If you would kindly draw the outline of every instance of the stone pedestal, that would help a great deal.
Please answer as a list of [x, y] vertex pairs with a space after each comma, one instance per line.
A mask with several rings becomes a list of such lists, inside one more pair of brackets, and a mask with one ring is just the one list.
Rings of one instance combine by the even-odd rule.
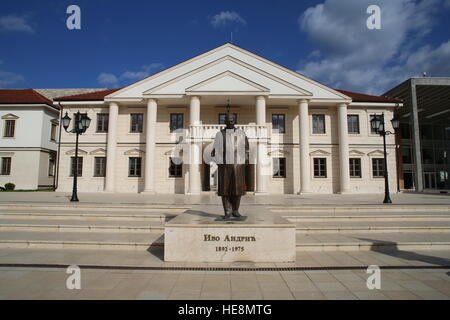
[[167, 223], [165, 227], [164, 254], [164, 261], [189, 262], [295, 262], [296, 251], [295, 244], [295, 225], [283, 218], [273, 215], [262, 216], [256, 215], [249, 216], [243, 221], [222, 221], [220, 216], [201, 212], [189, 211], [178, 216]]

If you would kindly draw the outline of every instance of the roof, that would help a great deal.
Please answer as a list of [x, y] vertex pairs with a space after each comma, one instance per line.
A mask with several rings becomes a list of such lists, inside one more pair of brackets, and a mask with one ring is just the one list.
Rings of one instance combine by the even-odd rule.
[[384, 96], [378, 96], [370, 95], [354, 92], [343, 90], [335, 89], [338, 91], [350, 97], [351, 97], [353, 102], [372, 102], [393, 103], [401, 103], [402, 101], [398, 99], [388, 97]]
[[105, 96], [106, 96], [123, 88], [116, 88], [112, 89], [109, 89], [92, 92], [85, 93], [66, 96], [54, 98], [53, 100], [58, 101], [103, 101]]
[[52, 101], [50, 100], [33, 89], [0, 89], [0, 104], [44, 104], [52, 107], [59, 110], [59, 107], [53, 105]]
[[59, 89], [51, 88], [39, 89], [35, 88], [34, 90], [49, 99], [52, 100], [57, 97], [61, 97], [66, 96], [94, 92], [108, 89], [106, 88], [67, 88]]

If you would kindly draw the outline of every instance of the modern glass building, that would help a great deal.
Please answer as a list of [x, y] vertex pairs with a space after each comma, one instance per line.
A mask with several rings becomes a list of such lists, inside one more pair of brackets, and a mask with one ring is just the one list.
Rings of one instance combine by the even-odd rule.
[[400, 120], [400, 129], [397, 133], [397, 156], [398, 166], [399, 188], [405, 190], [413, 190], [420, 191], [433, 189], [438, 190], [450, 190], [450, 182], [449, 178], [450, 164], [450, 78], [438, 78], [425, 77], [421, 78], [411, 78], [385, 93], [386, 96], [402, 99], [404, 104], [402, 108], [397, 109], [395, 116]]

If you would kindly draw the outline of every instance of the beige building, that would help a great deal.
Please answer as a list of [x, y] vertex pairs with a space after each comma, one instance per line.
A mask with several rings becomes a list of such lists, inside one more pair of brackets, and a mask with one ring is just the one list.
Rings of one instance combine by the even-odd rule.
[[[384, 113], [387, 123], [387, 129], [392, 131], [390, 120], [399, 102], [393, 99], [333, 89], [234, 45], [226, 44], [123, 88], [57, 98], [62, 109], [62, 117], [67, 112], [72, 119], [76, 111], [86, 113], [92, 120], [89, 129], [80, 137], [78, 175], [79, 191], [171, 193], [197, 194], [214, 190], [216, 185], [215, 164], [208, 156], [215, 133], [222, 128], [228, 104], [231, 112], [236, 114], [238, 126], [247, 133], [251, 146], [251, 160], [247, 172], [247, 190], [258, 194], [339, 193], [378, 193], [384, 192], [383, 139], [369, 128], [371, 116]], [[62, 131], [60, 146], [58, 181], [57, 191], [71, 191], [72, 182], [75, 136]], [[387, 141], [389, 180], [392, 190], [396, 190], [395, 136], [389, 135]]]

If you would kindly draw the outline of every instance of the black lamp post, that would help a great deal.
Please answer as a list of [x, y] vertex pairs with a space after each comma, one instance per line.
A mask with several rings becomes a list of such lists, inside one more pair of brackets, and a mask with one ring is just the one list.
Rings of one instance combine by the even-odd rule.
[[73, 189], [72, 196], [70, 202], [78, 202], [79, 200], [77, 194], [77, 184], [78, 162], [78, 145], [79, 135], [83, 134], [86, 131], [90, 124], [91, 120], [86, 114], [82, 114], [78, 111], [74, 116], [75, 116], [74, 122], [74, 126], [72, 130], [68, 130], [70, 123], [71, 119], [66, 112], [65, 116], [62, 119], [62, 123], [64, 128], [66, 132], [71, 133], [75, 133], [76, 135], [75, 157], [74, 161], [73, 180]]
[[[383, 203], [392, 203], [390, 196], [388, 177], [387, 159], [386, 144], [386, 135], [394, 134], [394, 132], [386, 131], [384, 116], [384, 114], [380, 115], [375, 115], [371, 121], [371, 128], [377, 133], [383, 137], [384, 157], [384, 168], [385, 190], [385, 197]], [[391, 121], [394, 131], [399, 127], [399, 120], [392, 119]]]

